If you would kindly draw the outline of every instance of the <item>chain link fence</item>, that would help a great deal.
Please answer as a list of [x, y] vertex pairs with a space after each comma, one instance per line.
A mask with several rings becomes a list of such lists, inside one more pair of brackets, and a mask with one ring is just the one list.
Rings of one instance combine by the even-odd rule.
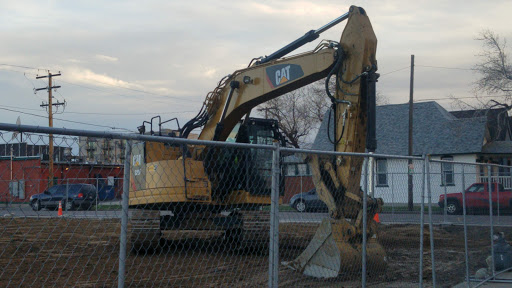
[[[490, 279], [508, 268], [501, 257], [508, 249], [503, 240], [510, 240], [512, 199], [510, 167], [491, 164], [465, 163], [420, 157], [325, 152], [277, 147], [270, 135], [255, 135], [250, 144], [213, 142], [144, 135], [72, 130], [1, 124], [0, 147], [0, 255], [0, 287], [44, 286], [117, 287], [361, 287], [450, 287], [468, 280], [473, 284]], [[53, 133], [53, 159], [49, 155], [49, 132]]]

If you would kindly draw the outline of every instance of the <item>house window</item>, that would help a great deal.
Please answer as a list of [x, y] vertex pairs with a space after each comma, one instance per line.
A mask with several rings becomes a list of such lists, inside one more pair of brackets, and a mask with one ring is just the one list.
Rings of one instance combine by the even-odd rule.
[[309, 167], [307, 164], [287, 164], [286, 167], [286, 176], [306, 176], [311, 175]]
[[295, 164], [288, 164], [287, 167], [286, 172], [286, 176], [296, 176], [298, 173], [297, 165]]
[[303, 176], [311, 175], [308, 164], [298, 164], [298, 175]]
[[[441, 185], [444, 186], [450, 186], [454, 185], [454, 178], [453, 163], [441, 163], [442, 174]], [[448, 161], [453, 161], [453, 157], [449, 156], [444, 156], [446, 157], [441, 157], [441, 160]]]
[[388, 185], [387, 170], [387, 159], [377, 159], [376, 162], [377, 182], [377, 186], [386, 186]]

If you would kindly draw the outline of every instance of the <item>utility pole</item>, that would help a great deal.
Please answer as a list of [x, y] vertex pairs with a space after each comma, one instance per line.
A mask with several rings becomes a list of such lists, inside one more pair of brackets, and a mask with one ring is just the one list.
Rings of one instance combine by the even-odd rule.
[[[48, 90], [48, 104], [43, 103], [40, 107], [47, 107], [49, 116], [49, 127], [53, 127], [53, 106], [58, 106], [65, 105], [65, 102], [61, 103], [60, 102], [52, 103], [52, 89], [56, 89], [62, 86], [52, 86], [52, 78], [61, 75], [60, 72], [57, 74], [53, 74], [48, 71], [48, 75], [42, 76], [37, 76], [36, 79], [48, 78], [48, 86], [44, 88], [38, 88], [34, 90], [38, 91], [43, 90]], [[49, 134], [49, 180], [48, 187], [53, 187], [54, 171], [53, 167], [54, 161], [53, 156], [54, 152], [53, 141], [53, 134]]]
[[[409, 121], [408, 142], [408, 155], [412, 157], [413, 151], [413, 98], [414, 76], [414, 55], [411, 55], [411, 61], [410, 84], [410, 88], [409, 111]], [[414, 168], [413, 166], [413, 162], [410, 158], [408, 161], [408, 210], [411, 211], [413, 210], [413, 172]]]

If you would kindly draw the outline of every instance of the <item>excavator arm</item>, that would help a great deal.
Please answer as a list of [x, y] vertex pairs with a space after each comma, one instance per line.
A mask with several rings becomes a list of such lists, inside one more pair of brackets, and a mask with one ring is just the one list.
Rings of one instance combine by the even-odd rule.
[[[360, 188], [363, 158], [351, 156], [330, 156], [310, 155], [309, 160], [314, 182], [319, 198], [329, 207], [330, 219], [324, 219], [306, 250], [296, 260], [284, 264], [307, 275], [322, 278], [337, 277], [340, 272], [355, 273], [361, 270], [363, 237], [365, 233], [368, 240], [366, 247], [368, 258], [367, 266], [369, 272], [383, 271], [386, 266], [386, 255], [377, 238], [377, 226], [372, 217], [380, 211], [383, 204], [382, 199], [369, 198]], [[332, 101], [333, 127], [328, 127], [328, 136], [336, 152], [351, 152], [356, 153], [373, 152], [376, 148], [375, 123], [375, 84], [378, 78], [376, 57], [376, 38], [369, 20], [363, 9], [352, 6], [347, 24], [340, 40], [341, 65], [333, 70], [337, 72], [335, 96], [329, 95]], [[367, 226], [363, 221], [363, 198], [367, 196]]]

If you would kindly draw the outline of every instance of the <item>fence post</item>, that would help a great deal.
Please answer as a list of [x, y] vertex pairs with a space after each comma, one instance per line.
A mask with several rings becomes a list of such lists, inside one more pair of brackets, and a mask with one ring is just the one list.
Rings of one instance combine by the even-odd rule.
[[499, 225], [500, 221], [500, 191], [498, 183], [500, 182], [499, 175], [498, 173], [498, 176], [496, 180], [496, 184], [497, 202], [497, 222]]
[[376, 167], [375, 158], [371, 156], [374, 153], [369, 151], [370, 157], [368, 157], [369, 167], [368, 166], [369, 172], [369, 182], [370, 180], [369, 187], [369, 193], [366, 194], [370, 194], [371, 198], [374, 198], [375, 190], [375, 169]]
[[119, 259], [118, 288], [123, 288], [125, 279], [125, 269], [127, 246], [127, 232], [128, 218], [129, 198], [130, 176], [131, 153], [132, 147], [132, 140], [127, 140], [126, 148], [125, 152], [124, 171], [123, 187], [122, 204], [121, 227], [120, 244]]
[[367, 253], [366, 249], [367, 241], [367, 201], [369, 184], [368, 182], [369, 178], [368, 175], [370, 163], [370, 157], [367, 157], [365, 168], [365, 187], [363, 195], [363, 224], [362, 255], [362, 287], [365, 288], [366, 286], [367, 264]]
[[447, 183], [446, 174], [443, 170], [443, 167], [444, 163], [440, 163], [441, 173], [442, 174], [441, 176], [443, 180], [442, 182], [444, 187], [444, 201], [443, 218], [443, 222], [446, 223], [447, 221]]
[[394, 219], [395, 213], [395, 197], [394, 180], [394, 172], [392, 172], [390, 173], [391, 177], [391, 187], [392, 205], [392, 219]]
[[424, 222], [425, 200], [425, 185], [426, 167], [427, 163], [425, 160], [426, 156], [424, 155], [422, 156], [424, 164], [422, 171], [422, 177], [421, 196], [420, 229], [420, 254], [419, 275], [419, 287], [423, 287], [423, 262], [424, 230]]
[[462, 163], [461, 165], [462, 169], [461, 171], [462, 185], [463, 215], [463, 225], [464, 231], [465, 253], [465, 261], [466, 275], [466, 279], [467, 287], [470, 288], [469, 271], [468, 247], [467, 230], [466, 217], [467, 213], [466, 208], [466, 204], [465, 183], [465, 167]]
[[[69, 199], [69, 180], [70, 179], [66, 178], [66, 203]], [[67, 205], [65, 205], [64, 210], [67, 211]]]
[[96, 178], [96, 206], [95, 204], [96, 213], [98, 210], [98, 205], [99, 189], [99, 180], [100, 179]]
[[430, 239], [432, 272], [432, 283], [434, 288], [436, 287], [436, 279], [434, 249], [434, 237], [433, 232], [432, 209], [432, 197], [431, 188], [430, 165], [430, 155], [427, 155], [426, 160], [425, 158], [426, 163], [426, 167], [427, 187], [428, 202], [429, 218], [429, 225]]
[[270, 288], [278, 288], [279, 252], [279, 204], [280, 170], [280, 150], [279, 143], [275, 141], [274, 146], [272, 164], [272, 178], [271, 201], [270, 233], [269, 266], [269, 280], [268, 284]]
[[495, 272], [495, 266], [493, 238], [494, 233], [493, 230], [493, 213], [492, 196], [491, 169], [492, 169], [491, 165], [487, 165], [488, 171], [488, 185], [489, 205], [489, 209], [490, 225], [490, 229], [491, 249], [491, 261], [492, 265], [491, 266], [492, 275], [494, 278]]

